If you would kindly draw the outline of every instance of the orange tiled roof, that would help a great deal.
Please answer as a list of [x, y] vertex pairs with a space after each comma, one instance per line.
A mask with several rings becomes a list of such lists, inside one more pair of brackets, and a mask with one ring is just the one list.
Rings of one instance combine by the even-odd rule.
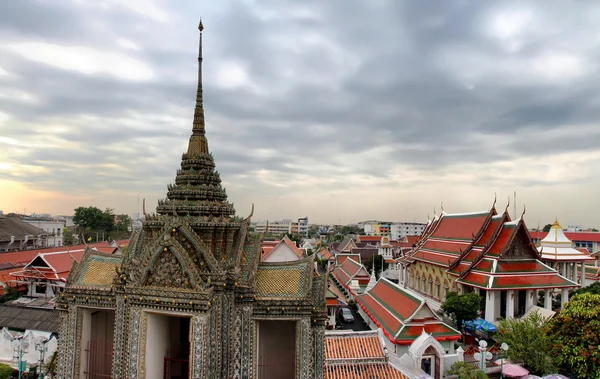
[[397, 369], [388, 362], [388, 358], [386, 353], [383, 349], [383, 341], [379, 331], [367, 331], [361, 332], [327, 333], [325, 337], [325, 379], [390, 378], [395, 379], [405, 379], [406, 377]]
[[351, 364], [335, 365], [327, 365], [325, 371], [324, 379], [358, 379], [371, 378], [402, 379], [406, 379], [406, 376], [388, 363], [372, 363], [374, 364], [360, 365]]
[[[286, 234], [281, 241], [263, 241], [262, 246], [262, 250], [261, 261], [265, 259], [268, 256], [282, 244], [282, 243], [288, 246], [288, 247], [299, 259], [303, 257], [306, 249], [298, 248], [294, 242], [290, 240]], [[273, 242], [277, 243], [273, 245]]]

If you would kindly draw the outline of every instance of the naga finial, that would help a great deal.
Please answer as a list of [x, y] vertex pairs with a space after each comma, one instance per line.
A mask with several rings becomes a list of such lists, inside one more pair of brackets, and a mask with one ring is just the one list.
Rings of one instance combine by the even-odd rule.
[[492, 207], [492, 209], [495, 209], [495, 207], [497, 200], [497, 195], [495, 191], [494, 194], [494, 201]]
[[520, 218], [522, 220], [524, 215], [526, 212], [526, 208], [525, 203], [523, 206], [524, 208]]

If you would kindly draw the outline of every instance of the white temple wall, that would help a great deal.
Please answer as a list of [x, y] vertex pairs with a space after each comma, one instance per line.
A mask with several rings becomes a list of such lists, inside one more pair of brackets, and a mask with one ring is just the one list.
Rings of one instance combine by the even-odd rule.
[[164, 358], [170, 344], [169, 327], [169, 316], [149, 313], [147, 315], [147, 324], [146, 355], [145, 359], [146, 365], [145, 369], [146, 379], [162, 379], [163, 375]]

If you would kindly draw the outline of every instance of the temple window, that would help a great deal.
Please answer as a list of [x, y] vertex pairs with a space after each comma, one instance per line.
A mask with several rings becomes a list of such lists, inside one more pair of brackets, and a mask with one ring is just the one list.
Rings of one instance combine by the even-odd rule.
[[440, 283], [436, 284], [435, 288], [435, 292], [434, 296], [437, 298], [439, 298], [440, 294], [440, 284], [438, 284]]
[[433, 284], [431, 280], [429, 280], [428, 284], [428, 288], [427, 293], [433, 295]]

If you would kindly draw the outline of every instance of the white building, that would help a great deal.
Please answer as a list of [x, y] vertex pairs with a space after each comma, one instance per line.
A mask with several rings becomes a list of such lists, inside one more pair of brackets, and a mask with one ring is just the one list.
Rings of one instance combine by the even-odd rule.
[[396, 223], [392, 223], [391, 228], [391, 236], [392, 240], [398, 240], [406, 236], [418, 236], [422, 234], [426, 225], [426, 224], [422, 223], [412, 222], [398, 222]]
[[292, 221], [288, 219], [278, 221], [259, 221], [254, 224], [255, 232], [261, 233], [267, 231], [272, 234], [277, 235], [282, 235], [286, 233], [291, 233], [292, 225]]
[[308, 238], [308, 217], [298, 218], [298, 235], [303, 238]]
[[23, 221], [29, 224], [47, 232], [48, 233], [47, 242], [47, 247], [58, 247], [63, 246], [63, 233], [64, 223], [60, 221], [46, 220], [25, 219]]

